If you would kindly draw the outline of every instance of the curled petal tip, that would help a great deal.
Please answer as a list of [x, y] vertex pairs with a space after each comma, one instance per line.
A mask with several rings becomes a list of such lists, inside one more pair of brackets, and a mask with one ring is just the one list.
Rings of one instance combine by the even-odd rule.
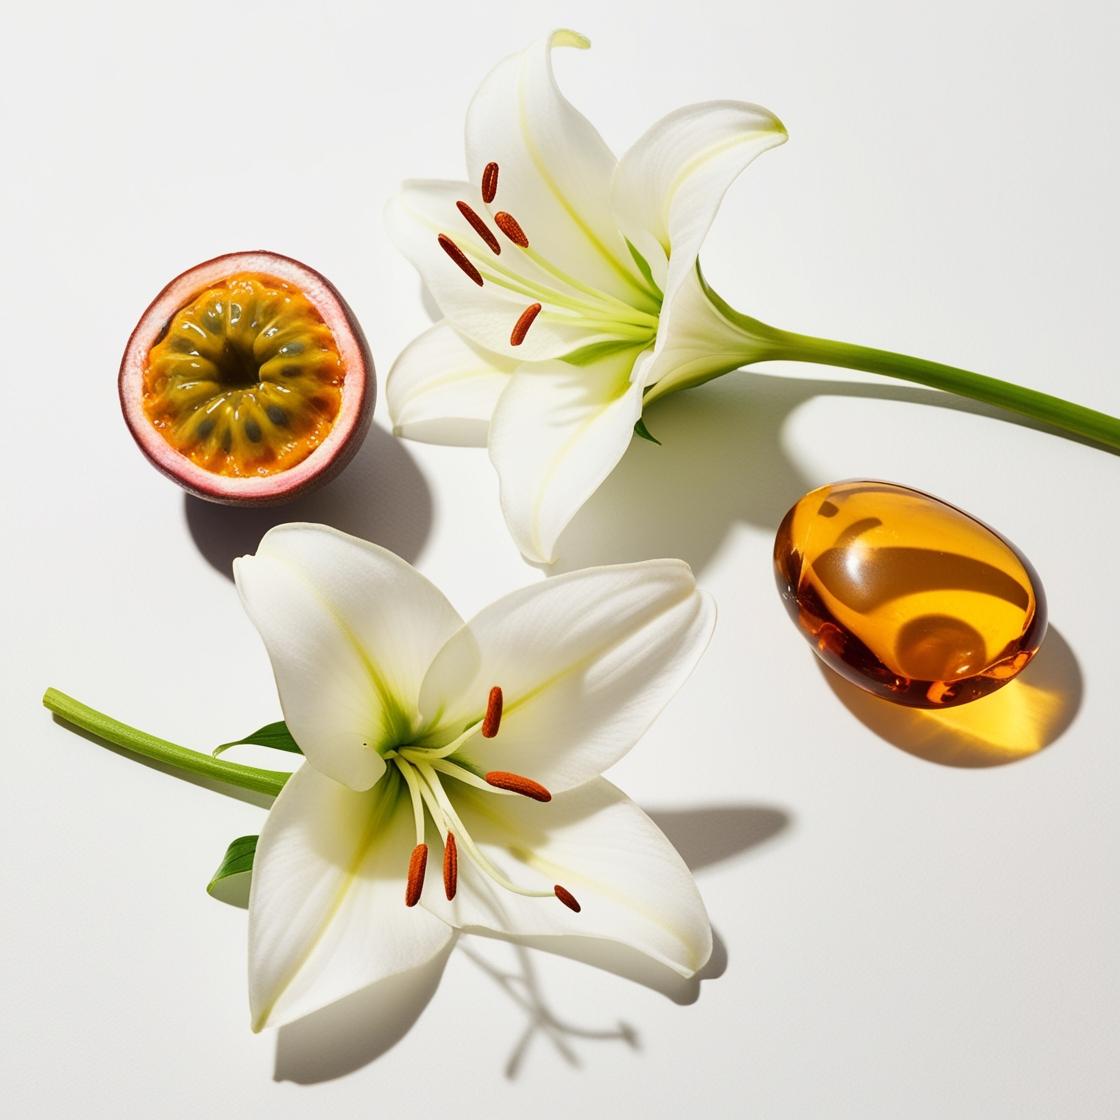
[[554, 47], [566, 46], [584, 50], [591, 48], [591, 40], [587, 37], [576, 31], [569, 29], [558, 29], [551, 34], [550, 45]]

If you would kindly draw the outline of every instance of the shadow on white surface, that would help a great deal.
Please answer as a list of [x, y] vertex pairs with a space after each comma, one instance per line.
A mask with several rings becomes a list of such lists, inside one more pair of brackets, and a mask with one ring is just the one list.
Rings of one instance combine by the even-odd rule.
[[1054, 743], [1071, 726], [1083, 700], [1083, 677], [1074, 652], [1056, 627], [1050, 626], [1039, 652], [1020, 676], [993, 694], [969, 704], [940, 711], [917, 710], [897, 705], [861, 690], [818, 661], [818, 665], [826, 681], [841, 703], [860, 721], [883, 740], [923, 760], [957, 768], [985, 768], [1004, 765], [1030, 757]]
[[531, 1042], [539, 1035], [551, 1043], [558, 1054], [570, 1067], [579, 1068], [582, 1064], [574, 1044], [581, 1041], [603, 1042], [620, 1041], [635, 1050], [640, 1049], [640, 1037], [632, 1025], [620, 1020], [614, 1027], [594, 1028], [578, 1026], [560, 1017], [547, 1005], [530, 951], [518, 944], [511, 944], [515, 968], [509, 971], [494, 964], [474, 946], [471, 938], [461, 938], [458, 949], [488, 976], [525, 1014], [527, 1022], [506, 1063], [504, 1073], [507, 1079], [514, 1080], [519, 1074]]
[[[727, 969], [728, 953], [722, 939], [714, 929], [712, 958], [696, 976], [687, 979], [630, 948], [607, 941], [542, 938], [513, 940], [483, 935], [461, 935], [452, 943], [497, 984], [526, 1017], [526, 1024], [503, 1068], [507, 1078], [516, 1079], [533, 1038], [543, 1034], [566, 1062], [576, 1068], [582, 1065], [573, 1047], [574, 1042], [621, 1042], [633, 1049], [641, 1049], [638, 1030], [624, 1021], [600, 1028], [577, 1026], [555, 1012], [544, 994], [532, 955], [539, 949], [584, 963], [648, 987], [681, 1005], [696, 1002], [702, 981], [718, 978]], [[451, 947], [425, 968], [380, 982], [278, 1030], [274, 1079], [307, 1084], [336, 1079], [375, 1061], [407, 1034], [437, 990]], [[650, 815], [676, 845], [693, 871], [738, 855], [773, 838], [790, 824], [788, 814], [775, 808], [744, 804], [651, 811]], [[493, 952], [512, 953], [512, 968], [492, 963]]]
[[425, 966], [385, 979], [280, 1029], [277, 1034], [274, 1080], [311, 1084], [335, 1079], [367, 1065], [389, 1050], [406, 1035], [435, 994], [453, 946], [454, 941]]
[[222, 506], [185, 494], [185, 517], [193, 540], [204, 558], [225, 576], [232, 578], [232, 562], [236, 557], [253, 552], [267, 529], [285, 522], [302, 521], [321, 522], [384, 546], [410, 562], [415, 560], [430, 534], [432, 519], [432, 498], [427, 484], [404, 443], [374, 423], [353, 461], [335, 478], [320, 489], [282, 505], [264, 508]]
[[890, 382], [868, 383], [762, 373], [748, 369], [669, 397], [649, 408], [644, 420], [661, 447], [635, 437], [621, 463], [573, 521], [560, 539], [555, 573], [591, 565], [678, 556], [699, 572], [711, 561], [731, 527], [740, 523], [775, 532], [786, 511], [810, 488], [830, 480], [808, 476], [784, 444], [782, 431], [790, 415], [805, 402], [824, 396], [896, 401], [975, 414], [1043, 431], [1045, 426], [992, 407], [929, 389]]
[[686, 809], [651, 809], [646, 812], [668, 838], [694, 873], [704, 868], [748, 851], [775, 837], [789, 826], [791, 819], [786, 811], [770, 806], [725, 804]]

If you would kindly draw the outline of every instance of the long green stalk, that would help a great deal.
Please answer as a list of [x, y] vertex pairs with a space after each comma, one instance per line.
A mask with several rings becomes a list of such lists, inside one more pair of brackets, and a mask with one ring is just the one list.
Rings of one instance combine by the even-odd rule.
[[673, 378], [667, 378], [661, 394], [657, 383], [647, 391], [647, 400], [677, 388], [686, 388], [745, 365], [773, 360], [805, 362], [860, 370], [919, 384], [996, 406], [1041, 422], [1057, 431], [1089, 441], [1112, 451], [1120, 451], [1120, 418], [996, 378], [936, 362], [886, 350], [811, 336], [776, 328], [732, 308], [699, 274], [700, 285], [720, 316], [741, 331], [744, 344], [739, 354], [731, 346], [726, 367], [705, 370], [695, 377], [672, 384]]
[[160, 762], [180, 771], [217, 780], [242, 789], [275, 796], [281, 791], [289, 775], [282, 771], [276, 771], [239, 764], [186, 748], [159, 738], [125, 724], [102, 713], [53, 688], [48, 688], [43, 697], [44, 706], [66, 722], [107, 742], [139, 756]]
[[1048, 394], [959, 368], [884, 350], [777, 330], [775, 341], [775, 358], [836, 366], [881, 374], [938, 389], [1001, 407], [1042, 422], [1057, 429], [1083, 438], [1115, 451], [1120, 451], [1120, 419]]

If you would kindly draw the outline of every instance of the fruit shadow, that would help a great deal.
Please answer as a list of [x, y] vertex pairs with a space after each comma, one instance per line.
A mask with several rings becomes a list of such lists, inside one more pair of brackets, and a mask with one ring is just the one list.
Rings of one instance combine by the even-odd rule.
[[[524, 1017], [524, 1024], [503, 1067], [508, 1080], [518, 1077], [534, 1039], [544, 1038], [567, 1064], [577, 1069], [581, 1064], [578, 1047], [589, 1043], [620, 1043], [633, 1050], [640, 1049], [640, 1033], [629, 1023], [619, 1020], [602, 1025], [600, 1004], [593, 1009], [601, 1024], [588, 1026], [573, 1022], [554, 1011], [534, 961], [539, 948], [555, 953], [558, 948], [543, 937], [535, 943], [463, 934], [447, 949], [425, 967], [383, 980], [278, 1030], [274, 1079], [305, 1084], [319, 1083], [345, 1076], [380, 1058], [408, 1033], [435, 994], [453, 947], [480, 969]], [[743, 854], [771, 840], [788, 828], [792, 819], [783, 809], [756, 805], [719, 805], [649, 811], [650, 815], [677, 848], [693, 872]], [[565, 948], [562, 954], [646, 986], [683, 1005], [697, 1000], [702, 981], [723, 975], [728, 963], [727, 949], [715, 930], [712, 958], [697, 976], [687, 980], [631, 949], [589, 939], [576, 949]]]
[[1083, 680], [1080, 666], [1070, 645], [1056, 628], [1051, 625], [1037, 655], [1019, 676], [992, 695], [959, 707], [935, 711], [907, 708], [864, 692], [818, 661], [819, 669], [838, 700], [865, 726], [888, 743], [922, 760], [957, 768], [984, 768], [1005, 765], [1028, 758], [1056, 742], [1072, 724], [1083, 701]]
[[219, 572], [232, 579], [232, 562], [236, 557], [254, 552], [265, 532], [277, 524], [302, 521], [321, 522], [386, 547], [408, 561], [414, 562], [430, 535], [433, 508], [432, 495], [425, 480], [404, 443], [374, 423], [354, 459], [339, 475], [321, 488], [285, 504], [263, 508], [225, 506], [184, 495], [187, 527], [200, 553]]
[[[555, 573], [598, 564], [630, 561], [662, 556], [683, 558], [699, 574], [713, 558], [731, 528], [740, 523], [774, 532], [785, 513], [807, 490], [831, 480], [808, 475], [787, 447], [782, 433], [790, 416], [800, 406], [820, 396], [894, 401], [974, 414], [1045, 431], [1045, 426], [985, 405], [922, 387], [771, 374], [746, 369], [655, 403], [645, 414], [646, 425], [662, 446], [635, 437], [621, 463], [578, 514], [560, 539]], [[858, 472], [862, 454], [854, 448], [853, 473]]]

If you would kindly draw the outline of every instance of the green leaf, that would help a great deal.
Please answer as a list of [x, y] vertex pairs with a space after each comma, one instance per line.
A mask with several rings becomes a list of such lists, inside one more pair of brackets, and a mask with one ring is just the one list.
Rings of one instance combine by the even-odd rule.
[[635, 434], [642, 438], [661, 447], [661, 441], [652, 435], [647, 428], [643, 419], [639, 418], [634, 427]]
[[284, 720], [266, 725], [242, 739], [222, 744], [215, 748], [212, 753], [216, 757], [235, 746], [246, 745], [257, 745], [294, 753], [303, 753], [292, 736]]
[[251, 835], [240, 837], [231, 842], [219, 866], [207, 886], [207, 892], [217, 900], [243, 908], [247, 906], [251, 876], [258, 836]]

